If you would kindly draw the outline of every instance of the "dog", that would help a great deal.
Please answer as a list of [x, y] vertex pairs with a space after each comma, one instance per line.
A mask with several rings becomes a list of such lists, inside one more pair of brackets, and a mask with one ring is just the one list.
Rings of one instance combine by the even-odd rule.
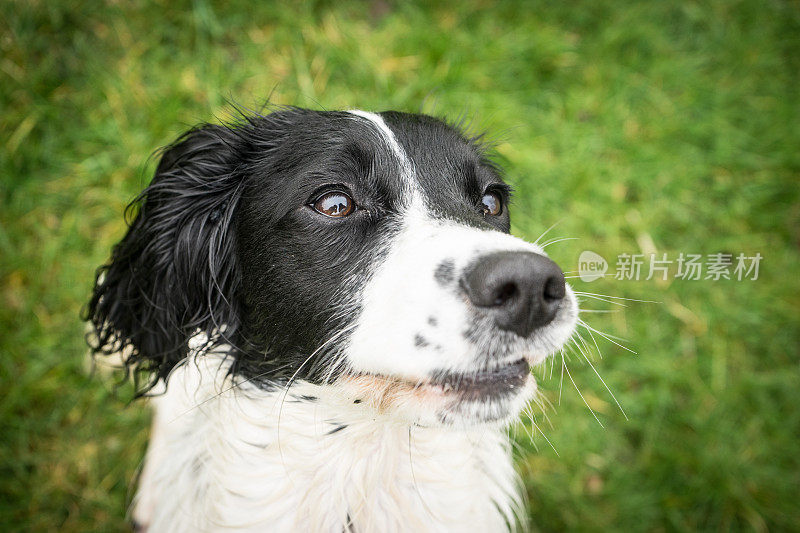
[[530, 369], [561, 348], [573, 333], [579, 312], [576, 298], [558, 266], [536, 245], [510, 235], [509, 204], [511, 191], [482, 141], [441, 120], [420, 114], [280, 108], [268, 113], [251, 113], [226, 124], [196, 126], [163, 151], [152, 182], [131, 205], [129, 229], [98, 273], [86, 315], [93, 329], [90, 342], [94, 355], [123, 354], [126, 368], [155, 407], [151, 438], [133, 504], [133, 521], [141, 531], [503, 531], [524, 527], [524, 502], [512, 461], [507, 429], [535, 394], [536, 386]]

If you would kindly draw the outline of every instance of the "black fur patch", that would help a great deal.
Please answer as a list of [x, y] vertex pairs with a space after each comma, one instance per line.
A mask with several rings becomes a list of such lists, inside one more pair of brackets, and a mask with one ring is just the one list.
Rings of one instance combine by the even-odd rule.
[[347, 424], [339, 424], [325, 434], [329, 435], [334, 434], [342, 430], [347, 428]]
[[434, 273], [435, 280], [441, 285], [445, 286], [450, 284], [454, 280], [455, 267], [452, 259], [446, 259], [438, 265]]

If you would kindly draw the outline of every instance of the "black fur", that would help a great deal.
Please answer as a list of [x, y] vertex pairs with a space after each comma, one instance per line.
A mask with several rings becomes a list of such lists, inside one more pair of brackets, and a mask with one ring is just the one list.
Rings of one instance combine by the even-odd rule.
[[125, 367], [149, 378], [142, 387], [147, 391], [158, 378], [162, 378], [186, 355], [188, 338], [198, 329], [209, 334], [216, 327], [225, 323], [227, 336], [235, 336], [240, 324], [240, 310], [235, 296], [241, 283], [240, 274], [235, 262], [235, 242], [231, 228], [237, 203], [242, 191], [243, 176], [237, 168], [239, 138], [232, 129], [221, 126], [205, 126], [189, 131], [164, 151], [152, 182], [129, 206], [126, 213], [134, 217], [126, 236], [113, 248], [111, 261], [98, 270], [95, 288], [86, 316], [94, 324], [94, 335], [90, 336], [89, 343], [95, 353], [108, 354], [130, 347]]
[[434, 277], [440, 285], [446, 286], [455, 279], [455, 267], [453, 259], [444, 259], [437, 267], [434, 273]]
[[[111, 354], [127, 347], [126, 367], [149, 377], [139, 388], [145, 392], [188, 354], [187, 340], [198, 330], [207, 334], [210, 344], [230, 343], [235, 361], [233, 371], [266, 385], [295, 377], [317, 381], [342, 368], [336, 342], [325, 343], [335, 335], [344, 334], [359, 312], [357, 295], [399, 224], [398, 213], [402, 198], [398, 165], [375, 129], [347, 113], [313, 111], [291, 108], [264, 115], [251, 115], [229, 125], [204, 125], [186, 133], [164, 151], [152, 182], [128, 208], [133, 218], [126, 236], [113, 249], [111, 261], [98, 270], [94, 292], [84, 316], [95, 326], [89, 341], [95, 354]], [[507, 205], [509, 191], [477, 142], [437, 119], [392, 112], [382, 115], [417, 168], [417, 179], [437, 216], [508, 232], [508, 212], [489, 221], [481, 215], [480, 198], [487, 186], [495, 187]], [[339, 219], [324, 217], [309, 207], [316, 197], [332, 189], [350, 194], [359, 208], [351, 216]]]

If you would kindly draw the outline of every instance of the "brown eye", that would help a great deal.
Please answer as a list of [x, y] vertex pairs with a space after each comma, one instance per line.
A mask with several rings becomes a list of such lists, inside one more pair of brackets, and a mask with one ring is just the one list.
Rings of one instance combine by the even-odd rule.
[[499, 215], [502, 211], [502, 201], [500, 197], [497, 193], [487, 191], [482, 198], [482, 209], [484, 216], [494, 216]]
[[312, 205], [313, 209], [320, 213], [329, 217], [344, 217], [349, 215], [354, 211], [355, 205], [353, 199], [346, 194], [341, 192], [329, 192], [318, 198]]

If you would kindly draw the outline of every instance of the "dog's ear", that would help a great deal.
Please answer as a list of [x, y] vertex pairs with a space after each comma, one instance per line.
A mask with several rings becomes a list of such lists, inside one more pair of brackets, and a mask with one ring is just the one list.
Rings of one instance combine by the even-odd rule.
[[126, 235], [113, 249], [111, 260], [97, 271], [93, 296], [83, 314], [94, 328], [87, 339], [94, 355], [122, 354], [126, 369], [136, 377], [146, 374], [150, 380], [136, 387], [142, 392], [148, 390], [187, 355], [187, 340], [200, 331], [209, 339], [233, 339], [239, 326], [239, 315], [235, 296], [241, 280], [236, 260], [233, 224], [235, 207], [241, 195], [243, 176], [239, 174], [242, 140], [233, 127], [206, 125], [187, 132], [164, 151], [151, 184], [129, 205], [125, 215], [133, 218]]

